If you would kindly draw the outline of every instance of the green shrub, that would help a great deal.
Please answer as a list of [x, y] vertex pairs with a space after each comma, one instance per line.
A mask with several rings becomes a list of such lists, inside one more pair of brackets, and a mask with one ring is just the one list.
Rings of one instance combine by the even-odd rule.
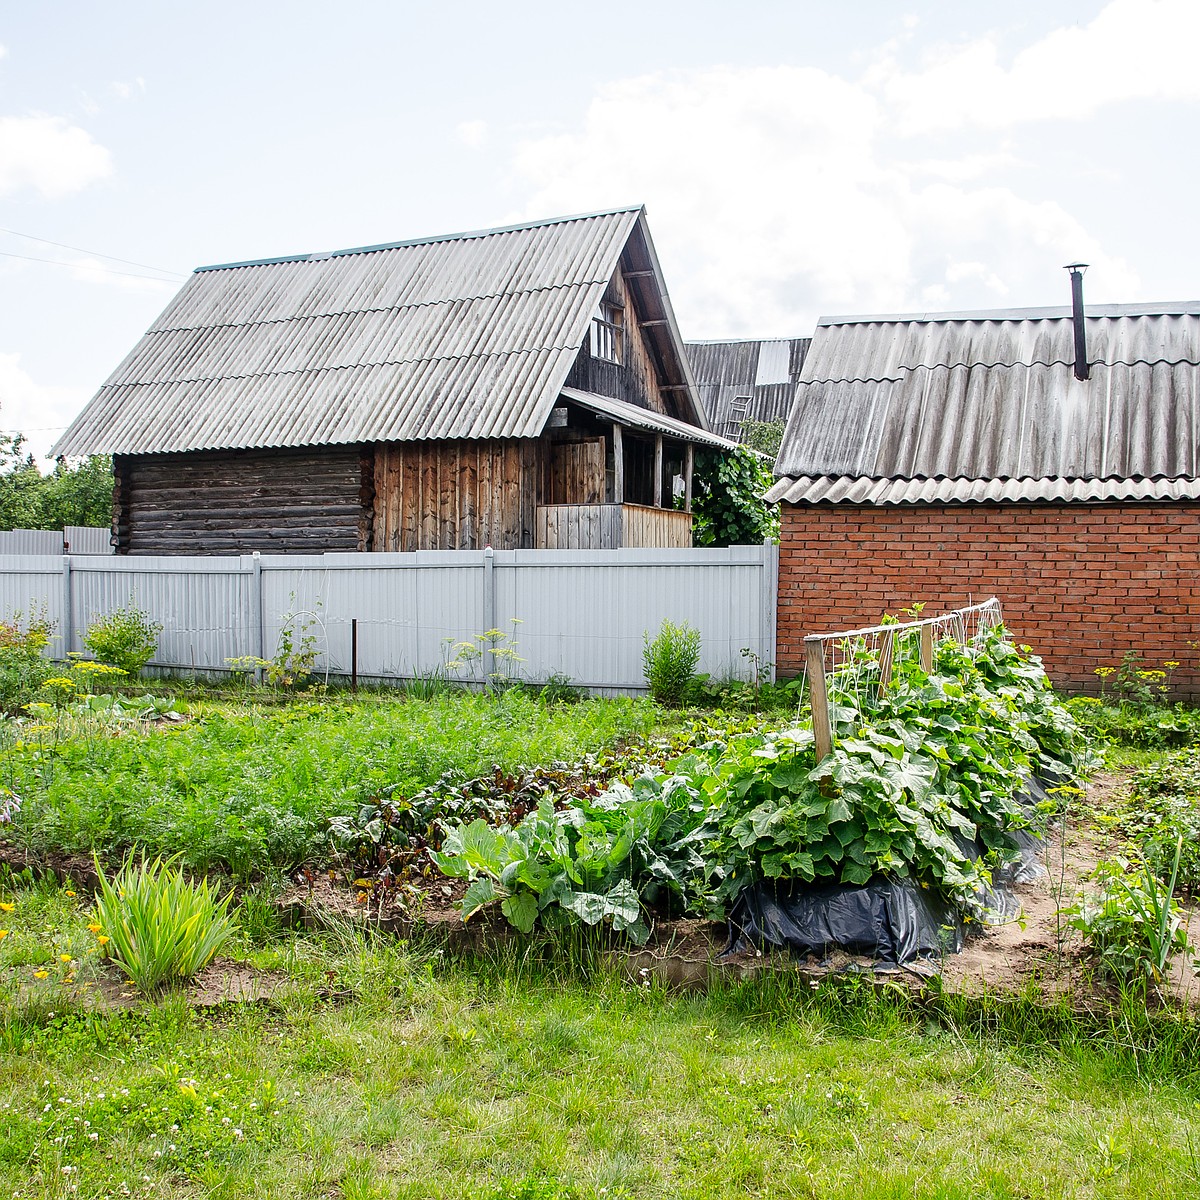
[[28, 703], [38, 698], [38, 693], [45, 681], [55, 673], [56, 667], [42, 655], [52, 636], [53, 624], [43, 617], [32, 616], [26, 621], [21, 613], [17, 613], [5, 621], [0, 621], [0, 710], [13, 715], [20, 713]]
[[206, 880], [197, 883], [189, 882], [175, 865], [177, 858], [134, 861], [131, 854], [111, 881], [96, 862], [100, 890], [96, 899], [97, 922], [106, 953], [141, 991], [148, 992], [174, 981], [189, 979], [205, 967], [233, 935], [237, 926], [227, 911], [232, 892], [221, 901], [215, 899]]
[[84, 646], [100, 661], [124, 670], [131, 678], [137, 676], [157, 650], [159, 636], [163, 628], [162, 624], [152, 620], [148, 613], [131, 605], [126, 608], [116, 610], [106, 616], [95, 619], [88, 629], [83, 639]]
[[699, 661], [701, 640], [699, 631], [685, 623], [677, 625], [668, 620], [664, 620], [655, 638], [651, 640], [648, 633], [644, 633], [644, 673], [654, 699], [662, 705], [678, 706], [685, 700]]

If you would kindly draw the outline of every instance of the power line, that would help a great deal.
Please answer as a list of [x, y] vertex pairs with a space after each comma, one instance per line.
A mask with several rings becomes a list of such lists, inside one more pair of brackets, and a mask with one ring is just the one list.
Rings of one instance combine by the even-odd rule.
[[164, 274], [172, 275], [182, 279], [187, 274], [157, 267], [152, 265], [124, 259], [94, 251], [7, 229], [0, 228], [0, 233], [6, 234], [77, 252], [91, 255], [111, 261], [118, 262], [128, 266], [134, 266]]
[[[88, 269], [86, 264], [73, 263], [19, 254], [12, 252], [0, 251], [0, 256], [58, 266], [76, 270], [84, 270]], [[152, 276], [130, 272], [118, 271], [98, 264], [95, 268], [105, 273], [166, 283], [172, 282], [159, 276]]]

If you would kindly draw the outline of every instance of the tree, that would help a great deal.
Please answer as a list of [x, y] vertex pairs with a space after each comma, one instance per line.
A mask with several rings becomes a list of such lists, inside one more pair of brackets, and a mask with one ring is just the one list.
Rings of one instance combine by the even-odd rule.
[[21, 434], [0, 434], [0, 529], [60, 529], [67, 525], [108, 526], [111, 519], [113, 480], [111, 459], [106, 456], [92, 456], [74, 464], [60, 457], [49, 475], [42, 475]]
[[763, 496], [774, 482], [764, 459], [750, 450], [740, 447], [733, 451], [704, 450], [697, 455], [694, 475], [693, 536], [695, 545], [720, 547], [761, 543], [766, 538], [779, 536], [778, 506], [764, 502]]
[[785, 427], [783, 420], [769, 422], [745, 421], [740, 425], [739, 441], [748, 448], [762, 453], [774, 460], [778, 455]]

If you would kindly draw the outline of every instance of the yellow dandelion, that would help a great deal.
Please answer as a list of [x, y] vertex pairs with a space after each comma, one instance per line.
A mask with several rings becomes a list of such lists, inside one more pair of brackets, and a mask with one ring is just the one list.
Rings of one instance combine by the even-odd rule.
[[75, 898], [76, 892], [72, 890], [67, 890], [65, 894], [68, 898]]
[[0, 902], [0, 911], [7, 913], [13, 912], [15, 908], [15, 903], [9, 902]]
[[44, 979], [48, 977], [49, 972], [45, 969], [41, 969], [34, 972], [34, 977], [40, 979]]
[[9, 935], [9, 930], [4, 929], [0, 929], [0, 940], [2, 940]]
[[68, 954], [64, 953], [59, 956], [61, 962], [65, 963], [69, 963], [72, 961], [72, 957]]
[[100, 932], [102, 928], [101, 924], [95, 923], [90, 923], [87, 927], [88, 930], [94, 934], [96, 934]]
[[74, 982], [75, 976], [72, 974], [68, 974], [64, 979], [64, 983], [69, 984]]
[[98, 944], [102, 946], [106, 945], [110, 940], [109, 936], [99, 935], [97, 939]]

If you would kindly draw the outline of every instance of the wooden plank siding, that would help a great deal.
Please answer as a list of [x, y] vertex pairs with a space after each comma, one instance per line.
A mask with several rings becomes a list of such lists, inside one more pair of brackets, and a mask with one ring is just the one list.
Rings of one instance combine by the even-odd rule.
[[274, 449], [115, 457], [114, 529], [117, 553], [135, 554], [311, 553], [370, 550], [370, 515], [373, 492], [369, 448], [349, 446], [296, 450]]
[[503, 441], [428, 441], [378, 444], [375, 448], [373, 549], [384, 551], [409, 551], [433, 549], [477, 549], [490, 545], [500, 550], [533, 546], [539, 443], [530, 439]]
[[638, 318], [635, 304], [630, 293], [630, 286], [622, 271], [618, 271], [607, 290], [604, 300], [622, 308], [624, 321], [622, 362], [618, 364], [592, 357], [590, 336], [586, 339], [566, 381], [566, 386], [625, 401], [662, 414], [673, 415], [675, 406], [668, 406], [666, 395], [661, 389], [659, 374]]
[[623, 547], [690, 548], [692, 544], [692, 518], [690, 513], [628, 504], [564, 504], [537, 506], [537, 549], [618, 549]]

